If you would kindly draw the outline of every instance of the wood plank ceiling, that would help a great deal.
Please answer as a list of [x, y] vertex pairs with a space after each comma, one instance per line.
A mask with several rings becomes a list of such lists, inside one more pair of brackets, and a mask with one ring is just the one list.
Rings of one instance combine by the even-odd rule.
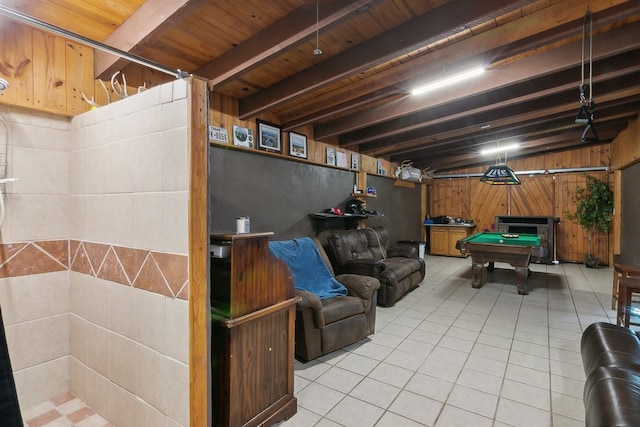
[[[475, 0], [172, 0], [5, 0], [3, 5], [56, 26], [167, 66], [209, 79], [214, 90], [240, 100], [240, 117], [245, 120], [270, 110], [287, 131], [303, 125], [313, 125], [313, 138], [393, 161], [411, 160], [416, 167], [444, 171], [489, 163], [478, 151], [514, 141], [522, 144], [517, 154], [509, 154], [510, 159], [610, 142], [640, 111], [640, 2], [636, 0], [531, 0], [525, 1]], [[420, 96], [410, 95], [411, 89], [420, 83], [452, 75], [477, 63], [487, 67], [482, 76]], [[592, 65], [591, 95], [594, 126], [583, 136], [586, 126], [575, 122], [581, 107], [579, 92], [584, 67], [586, 84], [589, 80]], [[96, 78], [107, 79], [127, 62], [102, 52], [96, 52]], [[592, 15], [592, 30], [582, 34], [587, 10]], [[589, 58], [589, 39], [592, 43], [592, 62]]]

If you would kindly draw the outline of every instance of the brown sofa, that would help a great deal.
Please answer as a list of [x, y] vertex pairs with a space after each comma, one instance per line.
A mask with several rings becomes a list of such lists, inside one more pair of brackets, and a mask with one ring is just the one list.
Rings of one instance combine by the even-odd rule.
[[423, 259], [419, 258], [419, 249], [413, 244], [398, 244], [391, 246], [388, 231], [383, 227], [375, 227], [362, 229], [333, 231], [327, 241], [328, 251], [336, 272], [340, 274], [348, 273], [353, 274], [366, 275], [377, 278], [380, 282], [380, 287], [377, 298], [377, 305], [388, 307], [392, 306], [410, 291], [418, 287], [425, 275], [425, 264]]
[[347, 295], [333, 296], [321, 299], [314, 293], [296, 288], [295, 293], [300, 299], [296, 306], [295, 333], [295, 350], [296, 358], [304, 362], [312, 360], [322, 355], [329, 353], [356, 342], [374, 333], [375, 329], [376, 297], [380, 284], [378, 280], [372, 277], [352, 274], [335, 275], [331, 264], [324, 249], [319, 241], [314, 237], [313, 241], [320, 257], [333, 277], [347, 289]]
[[603, 322], [597, 322], [588, 326], [583, 333], [581, 341], [581, 354], [586, 377], [583, 394], [583, 399], [585, 407], [585, 423], [586, 427], [615, 426], [640, 426], [640, 357], [640, 340], [638, 334], [631, 329]]

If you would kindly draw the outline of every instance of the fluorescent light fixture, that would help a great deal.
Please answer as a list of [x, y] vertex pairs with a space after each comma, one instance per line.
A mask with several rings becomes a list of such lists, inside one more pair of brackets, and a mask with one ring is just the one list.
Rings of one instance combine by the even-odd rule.
[[513, 144], [509, 144], [498, 147], [481, 150], [480, 153], [482, 155], [490, 154], [509, 151], [515, 150], [520, 148], [520, 144], [514, 143]]
[[414, 89], [411, 93], [413, 95], [417, 95], [425, 93], [437, 89], [477, 76], [481, 74], [485, 71], [485, 68], [480, 66], [461, 73], [455, 74], [449, 77], [444, 78]]

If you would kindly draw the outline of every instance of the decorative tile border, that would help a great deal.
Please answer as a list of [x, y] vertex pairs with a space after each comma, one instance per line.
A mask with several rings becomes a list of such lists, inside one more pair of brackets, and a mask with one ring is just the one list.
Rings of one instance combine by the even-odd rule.
[[86, 274], [99, 278], [161, 294], [173, 298], [188, 299], [188, 256], [178, 255], [105, 244], [73, 240], [53, 240], [46, 241], [0, 244], [0, 278], [5, 278], [69, 270]]

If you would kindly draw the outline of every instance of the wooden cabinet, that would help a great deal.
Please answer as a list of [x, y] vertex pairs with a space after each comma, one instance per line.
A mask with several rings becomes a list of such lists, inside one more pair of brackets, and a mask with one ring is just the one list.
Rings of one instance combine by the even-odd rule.
[[289, 269], [284, 262], [272, 256], [268, 246], [268, 239], [274, 233], [214, 233], [210, 239], [211, 244], [229, 246], [229, 256], [225, 258], [211, 257], [211, 313], [212, 325], [211, 348], [212, 402], [212, 426], [269, 426], [294, 415], [298, 409], [294, 394], [294, 347], [295, 297], [293, 280]]
[[440, 225], [436, 226], [430, 226], [430, 255], [438, 255], [462, 257], [468, 256], [468, 254], [463, 255], [455, 247], [457, 241], [470, 235], [474, 227], [455, 225], [448, 226], [446, 225]]

